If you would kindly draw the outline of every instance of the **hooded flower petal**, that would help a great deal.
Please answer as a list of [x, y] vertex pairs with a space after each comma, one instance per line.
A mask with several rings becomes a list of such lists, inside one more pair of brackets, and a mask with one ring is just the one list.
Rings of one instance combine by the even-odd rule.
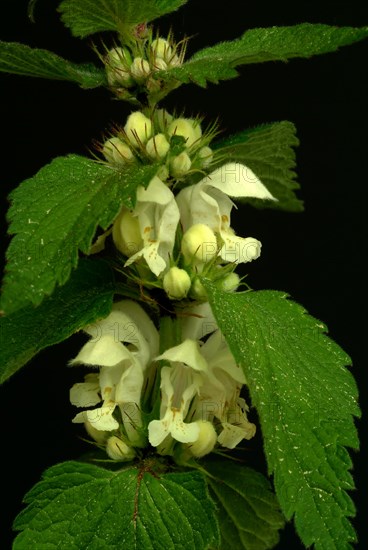
[[208, 302], [204, 302], [204, 303], [186, 308], [183, 312], [184, 316], [182, 323], [182, 336], [184, 340], [187, 339], [200, 340], [218, 328], [210, 306]]
[[219, 369], [228, 374], [232, 379], [240, 384], [245, 384], [246, 380], [243, 372], [236, 363], [234, 358], [227, 344], [223, 335], [220, 330], [218, 330], [209, 337], [201, 349], [202, 354], [208, 362], [209, 368], [212, 371]]
[[158, 276], [167, 268], [170, 254], [171, 254], [174, 246], [176, 230], [180, 217], [178, 208], [173, 194], [165, 184], [156, 176], [151, 181], [146, 189], [142, 186], [139, 187], [137, 193], [137, 202], [134, 213], [138, 218], [142, 240], [143, 240], [143, 248], [129, 258], [125, 265], [128, 266], [143, 256], [152, 272]]
[[80, 364], [104, 366], [113, 366], [124, 360], [129, 356], [129, 351], [120, 342], [116, 342], [113, 336], [109, 335], [103, 335], [99, 340], [87, 342], [82, 348], [78, 355], [74, 359], [70, 361], [70, 365]]
[[164, 359], [174, 362], [180, 362], [189, 367], [197, 371], [207, 371], [207, 365], [206, 361], [202, 355], [200, 351], [199, 345], [197, 341], [188, 339], [182, 343], [177, 346], [171, 348], [156, 358], [157, 360]]
[[[159, 347], [159, 334], [154, 324], [145, 311], [135, 302], [131, 300], [124, 300], [113, 304], [113, 311], [121, 311], [130, 318], [148, 343], [151, 357], [156, 357]], [[136, 333], [136, 337], [138, 337], [138, 333]]]
[[277, 200], [273, 196], [249, 167], [239, 163], [232, 162], [226, 164], [215, 170], [205, 178], [201, 180], [231, 197], [246, 197], [273, 200]]
[[[85, 344], [75, 359], [71, 360], [71, 364], [81, 364], [105, 366], [112, 366], [122, 361], [131, 359], [130, 352], [138, 357], [140, 362], [146, 365], [152, 357], [156, 355], [158, 348], [158, 333], [154, 325], [142, 308], [130, 300], [124, 300], [113, 305], [111, 313], [104, 319], [92, 325], [85, 327], [84, 331], [92, 337], [90, 341]], [[129, 350], [126, 344], [130, 344]]]

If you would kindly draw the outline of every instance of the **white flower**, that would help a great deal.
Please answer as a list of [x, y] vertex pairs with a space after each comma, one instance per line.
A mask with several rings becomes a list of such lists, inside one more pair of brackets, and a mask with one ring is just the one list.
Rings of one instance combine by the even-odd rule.
[[161, 388], [162, 398], [160, 412], [160, 420], [152, 420], [148, 426], [150, 443], [154, 446], [160, 445], [168, 435], [177, 441], [184, 443], [197, 441], [200, 431], [197, 423], [188, 423], [184, 422], [191, 401], [198, 392], [201, 384], [201, 377], [199, 373], [207, 370], [207, 364], [200, 352], [199, 346], [196, 341], [188, 339], [181, 344], [169, 349], [157, 358], [157, 360], [164, 359], [171, 363], [172, 367], [163, 367], [161, 371]]
[[138, 218], [143, 246], [139, 251], [129, 258], [125, 265], [127, 266], [131, 264], [142, 257], [145, 259], [151, 271], [158, 277], [168, 266], [170, 257], [174, 248], [176, 230], [179, 220], [179, 210], [173, 194], [167, 186], [156, 176], [151, 181], [146, 189], [140, 185], [137, 191], [137, 202], [134, 211], [134, 215]]
[[[160, 419], [151, 421], [148, 427], [150, 443], [163, 455], [171, 451], [171, 440], [187, 444], [187, 448], [193, 456], [201, 457], [212, 451], [216, 442], [228, 448], [233, 448], [244, 438], [249, 439], [255, 434], [255, 426], [248, 421], [246, 414], [247, 407], [244, 400], [239, 397], [240, 391], [246, 381], [243, 373], [236, 363], [221, 333], [218, 329], [208, 303], [185, 309], [185, 316], [182, 325], [182, 334], [185, 339], [181, 344], [167, 350], [157, 358], [168, 361], [171, 366], [163, 366], [161, 373], [161, 396]], [[200, 339], [211, 333], [206, 342], [201, 345]], [[216, 428], [221, 432], [217, 437]]]
[[202, 372], [202, 383], [198, 393], [191, 406], [191, 420], [213, 421], [217, 419], [220, 423], [222, 430], [218, 437], [218, 443], [228, 448], [233, 448], [243, 439], [249, 439], [255, 435], [256, 426], [248, 421], [246, 413], [248, 409], [244, 399], [239, 397], [240, 390], [246, 382], [244, 374], [237, 364], [221, 332], [218, 328], [210, 306], [208, 302], [188, 308], [184, 311], [186, 315], [182, 323], [182, 338], [193, 338], [199, 340], [210, 334], [206, 341], [200, 348], [200, 352], [207, 364], [207, 369]]
[[[193, 374], [190, 376], [184, 371], [182, 366], [177, 366], [173, 368], [169, 367], [163, 367], [161, 371], [161, 389], [162, 393], [161, 408], [161, 419], [151, 421], [148, 427], [149, 439], [151, 445], [156, 447], [162, 443], [168, 435], [177, 441], [184, 443], [197, 441], [200, 431], [197, 423], [185, 423], [184, 419], [188, 411], [189, 405], [194, 395], [197, 393], [200, 382], [200, 377]], [[183, 384], [182, 392], [178, 393], [177, 388], [175, 383], [178, 377], [180, 380], [179, 385]], [[187, 383], [191, 377], [190, 383]]]
[[180, 211], [180, 216], [184, 231], [197, 224], [205, 224], [216, 234], [220, 235], [223, 245], [219, 252], [219, 256], [225, 261], [238, 263], [251, 261], [259, 256], [261, 243], [254, 238], [243, 238], [236, 236], [230, 226], [230, 214], [234, 205], [229, 197], [248, 197], [275, 200], [266, 188], [252, 171], [245, 166], [238, 163], [229, 163], [216, 170], [196, 184], [183, 189], [176, 198]]
[[201, 419], [210, 420], [216, 418], [221, 422], [222, 430], [218, 437], [218, 443], [228, 448], [233, 448], [243, 439], [249, 439], [255, 435], [256, 426], [248, 421], [246, 413], [248, 408], [244, 400], [239, 397], [241, 388], [246, 382], [243, 371], [238, 367], [221, 333], [218, 329], [208, 339], [200, 350], [207, 362], [208, 372], [204, 374], [200, 394], [193, 406], [198, 410], [195, 419], [200, 411], [202, 415]]
[[113, 305], [113, 309], [109, 316], [95, 324], [85, 328], [85, 332], [92, 337], [83, 347], [71, 364], [86, 364], [100, 367], [99, 374], [87, 375], [85, 383], [74, 385], [70, 393], [71, 400], [74, 405], [80, 407], [95, 406], [102, 402], [100, 407], [81, 412], [76, 415], [72, 422], [82, 422], [91, 424], [95, 430], [106, 431], [111, 431], [119, 429], [119, 424], [113, 415], [116, 407], [119, 407], [125, 429], [128, 437], [132, 443], [139, 444], [139, 437], [137, 430], [141, 424], [140, 403], [145, 370], [158, 351], [158, 334], [152, 322], [140, 306], [128, 299]]

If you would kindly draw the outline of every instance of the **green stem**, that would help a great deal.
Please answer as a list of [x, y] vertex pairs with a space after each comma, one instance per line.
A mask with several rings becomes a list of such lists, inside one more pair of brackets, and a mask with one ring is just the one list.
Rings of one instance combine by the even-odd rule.
[[168, 349], [177, 345], [181, 343], [181, 320], [178, 318], [166, 317], [162, 317], [160, 321], [160, 354], [161, 354]]

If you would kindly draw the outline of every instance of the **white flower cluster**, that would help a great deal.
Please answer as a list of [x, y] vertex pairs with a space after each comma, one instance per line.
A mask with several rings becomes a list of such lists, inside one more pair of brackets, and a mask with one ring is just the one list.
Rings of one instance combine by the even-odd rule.
[[[233, 271], [237, 264], [252, 261], [260, 256], [261, 244], [257, 239], [237, 236], [231, 226], [232, 198], [253, 198], [275, 200], [255, 174], [243, 164], [230, 162], [218, 167], [198, 181], [197, 174], [206, 174], [214, 156], [209, 146], [214, 130], [202, 133], [200, 120], [173, 116], [159, 108], [150, 117], [138, 110], [129, 116], [122, 131], [104, 143], [102, 152], [107, 162], [117, 170], [129, 163], [157, 165], [157, 173], [146, 186], [138, 185], [134, 210], [122, 207], [112, 226], [94, 245], [94, 251], [101, 250], [107, 236], [111, 234], [113, 243], [122, 255], [127, 277], [136, 278], [143, 287], [163, 289], [171, 300], [186, 300], [180, 306], [180, 320], [171, 321], [175, 326], [167, 344], [165, 330], [160, 327], [161, 335], [141, 306], [130, 300], [115, 303], [108, 317], [85, 329], [90, 338], [72, 363], [86, 365], [98, 369], [85, 375], [85, 381], [72, 386], [70, 397], [72, 404], [83, 409], [72, 421], [84, 424], [88, 433], [107, 453], [112, 460], [129, 461], [140, 455], [151, 445], [159, 454], [173, 456], [177, 463], [185, 464], [193, 458], [202, 457], [218, 447], [233, 449], [244, 439], [249, 439], [255, 434], [255, 426], [247, 420], [247, 405], [239, 393], [246, 382], [243, 372], [237, 365], [213, 318], [201, 280], [202, 275], [216, 281], [226, 291], [236, 291], [240, 278]], [[173, 53], [164, 42], [151, 43], [155, 56], [167, 63]], [[133, 62], [129, 67], [129, 78], [135, 75]], [[189, 174], [195, 178], [186, 185]]]
[[[249, 262], [259, 257], [262, 243], [251, 237], [243, 238], [236, 235], [230, 225], [233, 203], [230, 197], [238, 198], [245, 197], [274, 200], [274, 198], [253, 172], [244, 165], [232, 162], [221, 166], [195, 184], [184, 188], [175, 196], [166, 179], [176, 180], [184, 177], [193, 165], [203, 170], [212, 159], [212, 150], [202, 142], [202, 130], [199, 122], [192, 119], [174, 118], [165, 111], [160, 109], [155, 115], [154, 125], [142, 112], [131, 113], [124, 128], [125, 141], [118, 137], [112, 138], [105, 143], [103, 152], [107, 160], [114, 163], [125, 163], [134, 157], [132, 150], [144, 151], [150, 158], [162, 162], [158, 172], [147, 187], [138, 186], [134, 211], [123, 207], [114, 223], [112, 233], [114, 242], [119, 251], [127, 257], [125, 266], [144, 261], [154, 275], [160, 279], [168, 297], [178, 300], [190, 295], [198, 300], [206, 297], [197, 275], [209, 265], [215, 265], [217, 270], [223, 265]], [[184, 140], [184, 150], [178, 154], [171, 154], [170, 138], [180, 135]], [[224, 272], [224, 288], [231, 290], [236, 289], [238, 278], [234, 273], [228, 280], [229, 270]], [[180, 247], [177, 251], [177, 230], [182, 232]], [[155, 126], [159, 131], [154, 134]]]
[[97, 367], [97, 372], [86, 374], [84, 382], [75, 384], [71, 389], [70, 398], [73, 405], [85, 409], [76, 415], [73, 422], [84, 423], [88, 433], [107, 453], [113, 460], [124, 461], [132, 460], [149, 443], [162, 455], [173, 455], [178, 462], [185, 462], [192, 457], [202, 457], [220, 446], [232, 449], [243, 439], [250, 439], [255, 434], [255, 426], [247, 420], [247, 405], [239, 395], [245, 380], [244, 375], [235, 362], [212, 316], [208, 303], [189, 308], [181, 327], [182, 335], [181, 342], [159, 354], [159, 335], [154, 325], [142, 308], [129, 299], [115, 304], [109, 316], [96, 324], [85, 328], [86, 333], [91, 337], [71, 363]]
[[[137, 85], [147, 84], [147, 80], [157, 71], [165, 71], [173, 67], [177, 67], [181, 65], [183, 61], [184, 50], [180, 51], [170, 38], [168, 39], [159, 38], [152, 40], [148, 38], [144, 48], [140, 43], [140, 47], [135, 51], [127, 47], [116, 47], [108, 51], [105, 57], [106, 74], [109, 86], [113, 88], [117, 87], [130, 88]], [[148, 86], [153, 85], [155, 80], [151, 79]]]

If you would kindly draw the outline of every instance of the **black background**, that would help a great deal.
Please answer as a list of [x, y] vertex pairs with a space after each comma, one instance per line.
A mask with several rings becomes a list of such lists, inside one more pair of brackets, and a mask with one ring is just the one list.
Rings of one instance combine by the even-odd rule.
[[[301, 142], [297, 155], [299, 180], [302, 185], [301, 197], [305, 200], [306, 213], [298, 214], [253, 210], [246, 206], [233, 219], [239, 234], [256, 236], [263, 242], [262, 257], [247, 269], [253, 289], [273, 288], [287, 291], [316, 317], [327, 323], [331, 335], [352, 357], [363, 409], [367, 401], [365, 346], [366, 334], [366, 258], [367, 112], [366, 101], [368, 86], [366, 65], [368, 41], [313, 60], [294, 60], [287, 64], [271, 63], [243, 68], [240, 78], [206, 90], [187, 85], [174, 92], [166, 102], [167, 109], [186, 106], [188, 115], [199, 113], [209, 122], [218, 116], [225, 131], [232, 132], [267, 122], [289, 119], [296, 124]], [[22, 371], [0, 389], [3, 499], [1, 548], [10, 548], [10, 531], [5, 531], [21, 507], [22, 496], [39, 479], [43, 469], [60, 461], [75, 458], [87, 447], [78, 438], [79, 431], [69, 422], [74, 412], [68, 403], [68, 390], [76, 375], [65, 367], [67, 360], [75, 355], [81, 343], [77, 335], [67, 343], [41, 353]], [[6, 197], [9, 191], [55, 157], [71, 152], [86, 154], [93, 138], [98, 138], [111, 121], [123, 122], [130, 110], [128, 105], [111, 100], [106, 90], [84, 91], [70, 83], [0, 75], [0, 111], [2, 136], [1, 163], [2, 222], [5, 228]], [[368, 24], [368, 11], [363, 2], [299, 2], [295, 7], [279, 2], [230, 0], [220, 7], [213, 2], [193, 0], [171, 18], [164, 18], [159, 22], [163, 33], [172, 24], [177, 39], [182, 38], [184, 30], [190, 37], [189, 53], [219, 41], [238, 37], [247, 28], [308, 22], [358, 26]], [[55, 9], [58, 2], [40, 0], [36, 13], [37, 24], [33, 25], [27, 20], [25, 0], [2, 4], [0, 39], [21, 42], [48, 49], [75, 61], [94, 60], [88, 41], [83, 43], [71, 37], [59, 22]], [[358, 491], [352, 495], [360, 511], [355, 522], [360, 538], [359, 548], [368, 548], [368, 539], [365, 528], [366, 484], [366, 431], [364, 421], [359, 423], [363, 443], [360, 455], [353, 453]], [[303, 548], [289, 525], [283, 534], [278, 548]], [[250, 462], [263, 464], [260, 453], [251, 448]]]

